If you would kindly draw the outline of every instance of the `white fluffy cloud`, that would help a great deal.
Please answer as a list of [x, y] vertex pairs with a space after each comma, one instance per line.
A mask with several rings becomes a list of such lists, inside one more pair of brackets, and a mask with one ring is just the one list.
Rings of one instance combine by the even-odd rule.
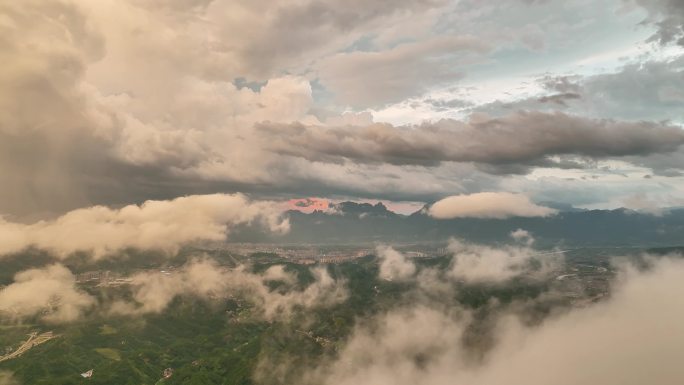
[[376, 249], [377, 254], [380, 261], [379, 272], [379, 278], [387, 280], [404, 280], [412, 277], [416, 272], [416, 268], [415, 264], [406, 258], [403, 254], [392, 248], [387, 246], [378, 246]]
[[449, 251], [454, 254], [448, 275], [453, 278], [468, 283], [502, 283], [516, 277], [523, 276], [530, 278], [543, 278], [560, 266], [561, 260], [550, 255], [537, 256], [538, 252], [530, 247], [531, 243], [522, 245], [498, 247], [493, 247], [466, 243], [452, 238], [448, 246]]
[[561, 270], [563, 263], [563, 254], [552, 252], [541, 252], [533, 248], [534, 239], [530, 233], [519, 228], [510, 235], [516, 241], [513, 245], [491, 246], [465, 242], [453, 238], [449, 240], [447, 248], [451, 261], [445, 269], [430, 267], [419, 267], [400, 252], [388, 246], [378, 246], [376, 252], [379, 259], [378, 278], [386, 280], [407, 281], [415, 283], [419, 294], [440, 295], [454, 291], [457, 283], [468, 285], [504, 285], [513, 279], [519, 278], [531, 282], [539, 282], [549, 278], [554, 273]]
[[523, 229], [519, 228], [511, 232], [510, 235], [515, 241], [520, 242], [528, 246], [531, 246], [535, 241], [535, 240], [531, 233]]
[[65, 267], [59, 264], [55, 264], [45, 267], [26, 270], [16, 274], [14, 278], [14, 282], [0, 290], [0, 313], [11, 318], [21, 318], [39, 315], [47, 322], [66, 322], [76, 320], [89, 308], [95, 304], [95, 299], [89, 295], [77, 289], [74, 275]]
[[498, 192], [484, 192], [465, 195], [458, 195], [445, 198], [433, 204], [428, 211], [429, 215], [435, 218], [442, 219], [465, 218], [491, 218], [502, 219], [510, 217], [543, 217], [551, 215], [557, 212], [553, 209], [535, 204], [525, 195], [512, 193]]
[[[200, 259], [190, 262], [177, 270], [166, 274], [158, 272], [146, 272], [133, 275], [132, 280], [134, 302], [115, 302], [110, 310], [116, 314], [135, 314], [158, 313], [164, 310], [175, 297], [182, 295], [194, 295], [205, 299], [232, 296], [245, 298], [255, 305], [258, 314], [268, 320], [287, 317], [297, 308], [308, 308], [333, 305], [345, 300], [348, 294], [343, 282], [332, 278], [325, 268], [317, 268], [312, 271], [315, 281], [302, 290], [293, 289], [292, 285], [296, 282], [296, 277], [284, 270], [283, 266], [275, 265], [260, 274], [248, 272], [244, 266], [233, 269], [223, 268], [210, 259]], [[288, 286], [286, 291], [272, 290], [267, 285], [267, 281], [281, 281]]]
[[273, 232], [286, 232], [289, 228], [289, 222], [281, 216], [283, 208], [279, 203], [265, 201], [251, 201], [244, 195], [213, 194], [182, 197], [167, 201], [148, 201], [139, 206], [131, 205], [116, 209], [99, 206], [72, 211], [54, 220], [25, 224], [0, 220], [0, 255], [17, 252], [31, 246], [52, 251], [59, 257], [65, 257], [76, 251], [92, 252], [94, 258], [99, 258], [126, 248], [155, 249], [173, 252], [185, 243], [197, 240], [223, 240], [232, 226], [259, 221]]

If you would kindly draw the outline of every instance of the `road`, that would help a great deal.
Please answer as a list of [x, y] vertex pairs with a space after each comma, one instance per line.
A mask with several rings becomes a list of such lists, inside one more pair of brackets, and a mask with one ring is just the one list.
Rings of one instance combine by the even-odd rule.
[[25, 341], [24, 341], [20, 347], [14, 351], [10, 353], [0, 357], [0, 362], [16, 358], [20, 356], [32, 348], [36, 346], [44, 343], [54, 338], [58, 337], [58, 335], [54, 335], [52, 331], [50, 331], [40, 334], [33, 332], [28, 335], [30, 337]]

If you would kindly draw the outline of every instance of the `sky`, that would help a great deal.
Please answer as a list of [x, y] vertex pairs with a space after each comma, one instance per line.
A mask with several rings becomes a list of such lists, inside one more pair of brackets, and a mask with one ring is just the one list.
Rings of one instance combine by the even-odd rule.
[[171, 0], [30, 0], [0, 3], [0, 173], [0, 216], [22, 223], [61, 216], [73, 210], [101, 205], [116, 209], [150, 200], [169, 200], [185, 196], [243, 193], [256, 200], [285, 202], [295, 208], [345, 200], [384, 203], [405, 213], [448, 197], [501, 197], [523, 202], [539, 213], [537, 204], [559, 204], [587, 208], [628, 207], [652, 212], [684, 204], [684, 5], [680, 0], [516, 0], [504, 2], [485, 0], [351, 0], [343, 3], [330, 0]]

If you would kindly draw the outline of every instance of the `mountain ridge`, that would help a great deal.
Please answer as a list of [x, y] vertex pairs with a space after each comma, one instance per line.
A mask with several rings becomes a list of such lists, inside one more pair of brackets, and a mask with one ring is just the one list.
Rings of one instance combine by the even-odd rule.
[[255, 226], [241, 227], [231, 233], [231, 241], [335, 244], [413, 242], [445, 242], [452, 237], [485, 244], [511, 242], [510, 233], [518, 229], [529, 231], [537, 240], [537, 245], [552, 247], [557, 245], [578, 246], [612, 246], [616, 245], [667, 246], [684, 244], [684, 209], [678, 208], [666, 211], [659, 215], [647, 214], [624, 208], [605, 210], [598, 209], [565, 211], [546, 217], [512, 217], [504, 219], [476, 218], [434, 219], [422, 209], [407, 215], [395, 213], [382, 204], [343, 202], [328, 211], [315, 211], [307, 214], [296, 210], [290, 210], [286, 214], [290, 222], [290, 231], [283, 235], [269, 234]]

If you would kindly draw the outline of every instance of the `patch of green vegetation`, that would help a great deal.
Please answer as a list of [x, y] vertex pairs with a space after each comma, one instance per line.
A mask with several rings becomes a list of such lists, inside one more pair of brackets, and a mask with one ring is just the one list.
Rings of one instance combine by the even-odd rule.
[[121, 360], [121, 356], [118, 350], [117, 350], [110, 348], [95, 348], [94, 350], [98, 353], [105, 357], [115, 361], [119, 361]]
[[0, 324], [0, 330], [11, 330], [24, 329], [28, 329], [32, 328], [36, 326], [35, 324]]
[[111, 326], [107, 324], [105, 324], [100, 327], [100, 334], [103, 335], [110, 335], [115, 334], [117, 333], [117, 329], [116, 329]]

